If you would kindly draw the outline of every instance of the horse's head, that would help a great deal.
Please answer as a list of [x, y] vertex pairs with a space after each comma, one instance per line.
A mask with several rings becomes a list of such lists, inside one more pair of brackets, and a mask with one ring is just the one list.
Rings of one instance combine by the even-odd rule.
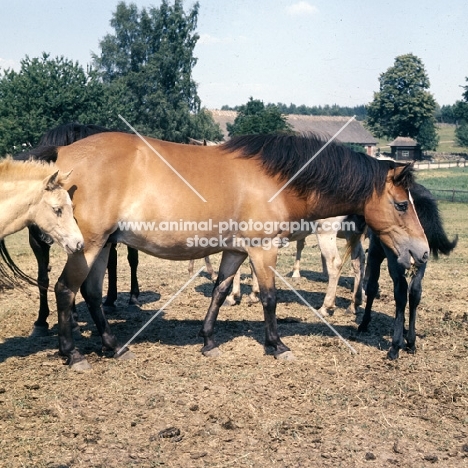
[[420, 223], [412, 200], [410, 187], [414, 183], [411, 165], [394, 166], [390, 166], [383, 192], [379, 195], [375, 193], [366, 205], [364, 212], [367, 224], [376, 232], [382, 241], [386, 245], [397, 255], [399, 263], [410, 269], [412, 257], [417, 265], [424, 263], [429, 259], [429, 246], [423, 229]]
[[73, 214], [73, 209], [70, 197], [66, 190], [62, 187], [62, 183], [66, 180], [70, 173], [60, 175], [58, 171], [45, 179], [44, 178], [42, 195], [35, 212], [34, 221], [41, 231], [49, 236], [69, 254], [82, 250], [84, 245], [84, 240], [75, 220]]

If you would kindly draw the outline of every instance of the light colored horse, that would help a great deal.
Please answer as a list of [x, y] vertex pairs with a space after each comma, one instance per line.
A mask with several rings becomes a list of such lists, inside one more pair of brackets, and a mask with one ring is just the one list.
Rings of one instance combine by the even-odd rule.
[[58, 170], [54, 165], [35, 162], [20, 162], [7, 159], [0, 162], [0, 240], [30, 225], [36, 224], [44, 234], [49, 236], [63, 248], [67, 253], [72, 254], [83, 249], [83, 237], [74, 219], [71, 200], [68, 194], [62, 187], [70, 173], [60, 174]]
[[[362, 217], [352, 216], [341, 216], [317, 220], [315, 235], [321, 252], [323, 269], [324, 273], [328, 274], [328, 287], [323, 303], [319, 310], [322, 315], [331, 315], [335, 308], [336, 290], [343, 266], [347, 257], [350, 256], [354, 275], [354, 282], [352, 300], [346, 311], [347, 313], [354, 314], [362, 303], [362, 284], [364, 271], [365, 255], [362, 245], [362, 241], [365, 236], [366, 227]], [[293, 268], [292, 278], [300, 278], [300, 261], [306, 238], [312, 233], [299, 231], [293, 234], [292, 239], [297, 241], [296, 259]], [[234, 279], [232, 292], [226, 299], [225, 305], [234, 305], [240, 302], [241, 297], [240, 284], [240, 269]], [[259, 289], [257, 279], [252, 269], [252, 291], [247, 298], [251, 303], [258, 302]], [[342, 260], [337, 246], [337, 237], [346, 239], [347, 247], [344, 260]]]

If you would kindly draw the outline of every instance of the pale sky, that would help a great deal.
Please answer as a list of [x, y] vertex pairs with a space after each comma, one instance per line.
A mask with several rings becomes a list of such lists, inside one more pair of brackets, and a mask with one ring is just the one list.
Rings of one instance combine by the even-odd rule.
[[[219, 108], [225, 104], [232, 106], [246, 103], [251, 96], [267, 103], [304, 104], [308, 106], [331, 104], [350, 106], [369, 103], [378, 89], [378, 76], [392, 66], [396, 56], [412, 52], [423, 61], [431, 83], [430, 89], [439, 105], [450, 104], [461, 99], [468, 72], [468, 2], [464, 0], [391, 0], [199, 0], [200, 7], [197, 32], [201, 36], [194, 53], [199, 60], [193, 71], [202, 105], [208, 108]], [[99, 41], [112, 30], [109, 23], [118, 0], [0, 0], [0, 68], [19, 68], [20, 60], [27, 56], [36, 57], [47, 51], [52, 57], [64, 56], [85, 66], [91, 61], [91, 51], [99, 53]], [[160, 0], [133, 0], [140, 7], [159, 6]], [[185, 0], [186, 11], [195, 3], [191, 0]]]

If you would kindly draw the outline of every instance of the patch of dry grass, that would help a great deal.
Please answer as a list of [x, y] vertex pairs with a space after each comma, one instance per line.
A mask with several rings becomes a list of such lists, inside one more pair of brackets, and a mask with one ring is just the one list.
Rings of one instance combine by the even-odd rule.
[[[123, 363], [100, 355], [100, 341], [83, 303], [78, 299], [82, 334], [76, 341], [94, 368], [86, 373], [72, 373], [56, 355], [57, 344], [55, 307], [52, 300], [51, 336], [34, 340], [28, 337], [37, 309], [37, 292], [32, 288], [3, 292], [0, 296], [0, 456], [3, 466], [60, 467], [157, 467], [263, 467], [329, 467], [393, 466], [410, 467], [459, 467], [468, 465], [468, 327], [467, 322], [468, 206], [443, 204], [442, 209], [448, 233], [461, 235], [455, 254], [428, 265], [417, 325], [419, 351], [413, 356], [402, 352], [398, 362], [387, 361], [385, 355], [390, 343], [394, 306], [391, 280], [382, 272], [381, 297], [374, 303], [374, 318], [369, 333], [357, 335], [358, 318], [343, 314], [350, 299], [351, 273], [347, 270], [339, 283], [336, 314], [328, 320], [359, 352], [354, 356], [288, 289], [278, 282], [278, 312], [280, 332], [297, 357], [295, 362], [278, 362], [264, 352], [262, 312], [259, 305], [222, 308], [216, 333], [223, 355], [216, 359], [205, 359], [199, 352], [202, 342], [197, 335], [209, 302], [212, 283], [202, 275], [130, 346], [137, 358]], [[188, 279], [186, 262], [171, 262], [140, 255], [141, 309], [128, 306], [129, 273], [124, 246], [119, 248], [119, 299], [116, 312], [110, 317], [112, 326], [123, 343]], [[294, 284], [310, 303], [319, 307], [326, 289], [315, 238], [310, 237], [303, 258], [303, 277]], [[25, 272], [35, 275], [35, 267], [25, 232], [6, 240], [11, 253]], [[281, 252], [278, 269], [283, 274], [290, 274], [295, 250], [291, 247]], [[65, 257], [54, 247], [52, 258], [52, 282], [57, 278]], [[181, 435], [167, 438], [158, 437], [161, 430], [176, 426]], [[250, 291], [248, 266], [242, 267], [244, 296]]]

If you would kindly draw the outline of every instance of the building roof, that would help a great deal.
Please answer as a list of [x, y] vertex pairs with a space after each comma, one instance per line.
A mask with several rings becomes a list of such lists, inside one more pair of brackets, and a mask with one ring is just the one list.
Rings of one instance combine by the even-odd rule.
[[419, 146], [419, 145], [416, 140], [413, 139], [408, 137], [397, 137], [393, 142], [389, 143], [390, 148], [391, 147], [415, 147]]
[[[291, 114], [286, 116], [288, 122], [297, 133], [312, 133], [317, 134], [325, 138], [330, 138], [336, 134], [350, 119], [349, 117], [321, 116], [295, 115]], [[353, 120], [346, 127], [336, 138], [338, 142], [360, 144], [366, 146], [372, 146], [377, 144], [377, 140], [372, 135], [359, 121]], [[236, 111], [211, 110], [214, 121], [219, 124], [226, 140], [228, 138], [227, 123], [233, 123], [237, 115]]]

